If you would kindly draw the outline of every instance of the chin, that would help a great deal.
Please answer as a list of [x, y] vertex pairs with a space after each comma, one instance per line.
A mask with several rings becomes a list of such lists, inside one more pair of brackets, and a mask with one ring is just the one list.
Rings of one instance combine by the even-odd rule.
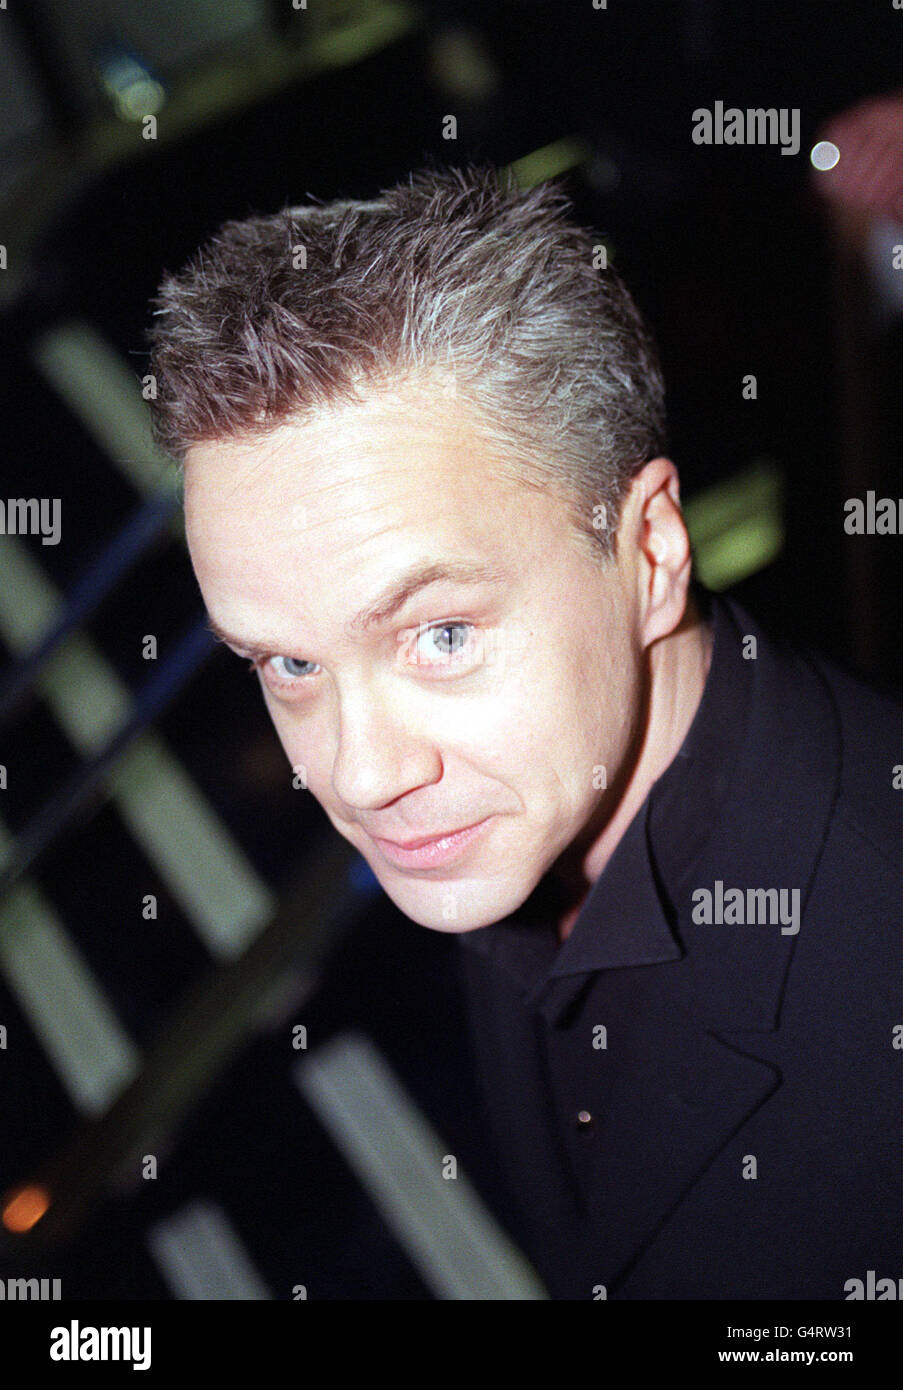
[[[529, 895], [533, 885], [508, 884], [505, 891], [500, 891], [497, 883], [493, 885], [493, 891], [486, 891], [488, 886], [475, 881], [467, 884], [452, 879], [445, 881], [422, 881], [415, 885], [383, 882], [382, 887], [401, 912], [412, 921], [428, 929], [448, 934], [464, 934], [498, 922], [515, 911]], [[448, 905], [452, 895], [458, 899], [457, 910], [454, 916], [448, 915]], [[470, 910], [463, 910], [466, 902]]]
[[477, 930], [498, 920], [498, 916], [492, 915], [483, 920], [471, 921], [463, 921], [459, 918], [451, 921], [442, 918], [441, 913], [437, 916], [412, 910], [401, 904], [397, 904], [402, 912], [412, 921], [430, 930], [452, 935], [460, 935]]

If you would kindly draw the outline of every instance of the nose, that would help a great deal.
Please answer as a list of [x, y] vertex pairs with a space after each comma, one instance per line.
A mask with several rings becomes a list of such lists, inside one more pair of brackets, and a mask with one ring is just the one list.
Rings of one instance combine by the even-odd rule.
[[355, 810], [373, 810], [389, 804], [413, 789], [438, 781], [443, 771], [439, 750], [425, 728], [417, 729], [392, 700], [391, 692], [370, 691], [342, 699], [338, 738], [332, 773], [333, 790], [343, 804]]

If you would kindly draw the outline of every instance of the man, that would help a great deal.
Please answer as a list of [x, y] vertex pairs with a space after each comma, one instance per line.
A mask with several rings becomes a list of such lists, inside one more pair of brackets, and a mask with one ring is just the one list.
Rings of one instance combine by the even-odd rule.
[[694, 584], [675, 464], [666, 456], [664, 393], [654, 345], [631, 299], [557, 189], [505, 187], [490, 169], [421, 171], [373, 202], [307, 207], [227, 225], [158, 296], [153, 352], [157, 438], [185, 464], [186, 527], [193, 565], [216, 633], [253, 666], [287, 759], [408, 920], [455, 938], [463, 997], [494, 1145], [520, 1212], [517, 1233], [554, 1297], [844, 1297], [848, 1279], [902, 1275], [900, 1157], [901, 781], [902, 713], [826, 665], [782, 649], [734, 601], [709, 597]]

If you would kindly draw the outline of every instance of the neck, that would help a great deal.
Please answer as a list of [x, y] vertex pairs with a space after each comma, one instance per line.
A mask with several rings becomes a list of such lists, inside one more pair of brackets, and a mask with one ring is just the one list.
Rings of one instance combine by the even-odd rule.
[[590, 888], [604, 869], [656, 780], [662, 775], [679, 751], [699, 706], [711, 663], [713, 643], [711, 627], [701, 619], [692, 596], [688, 596], [684, 618], [674, 631], [649, 647], [646, 709], [630, 765], [620, 773], [618, 785], [611, 788], [612, 796], [601, 829], [594, 825], [582, 833], [557, 862], [553, 871], [569, 888], [576, 901], [559, 922], [558, 934], [561, 942], [568, 938]]

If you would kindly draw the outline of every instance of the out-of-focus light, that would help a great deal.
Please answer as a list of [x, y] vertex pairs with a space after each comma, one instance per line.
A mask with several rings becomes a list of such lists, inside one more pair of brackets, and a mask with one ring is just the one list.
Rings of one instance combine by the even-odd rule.
[[3, 1225], [7, 1231], [17, 1234], [23, 1234], [31, 1230], [44, 1215], [51, 1204], [50, 1194], [42, 1186], [29, 1184], [14, 1191], [3, 1203], [2, 1218]]
[[590, 151], [583, 141], [578, 138], [564, 137], [520, 158], [507, 167], [513, 173], [517, 186], [522, 189], [530, 188], [581, 164], [588, 156]]
[[119, 50], [105, 50], [97, 60], [98, 73], [103, 87], [121, 118], [130, 121], [141, 121], [144, 117], [157, 113], [165, 103], [166, 94], [163, 86], [134, 54]]
[[832, 168], [839, 162], [840, 152], [837, 146], [829, 141], [820, 141], [814, 145], [810, 153], [810, 161], [815, 168], [821, 171], [825, 171]]
[[499, 75], [477, 36], [464, 29], [449, 27], [437, 34], [431, 46], [431, 58], [435, 79], [444, 90], [463, 99], [481, 100], [487, 98], [499, 86]]
[[783, 477], [777, 464], [769, 458], [760, 458], [752, 467], [688, 500], [683, 510], [695, 555], [697, 573], [705, 586], [714, 591], [721, 591], [764, 568], [778, 557], [784, 545], [785, 531], [783, 516]]

